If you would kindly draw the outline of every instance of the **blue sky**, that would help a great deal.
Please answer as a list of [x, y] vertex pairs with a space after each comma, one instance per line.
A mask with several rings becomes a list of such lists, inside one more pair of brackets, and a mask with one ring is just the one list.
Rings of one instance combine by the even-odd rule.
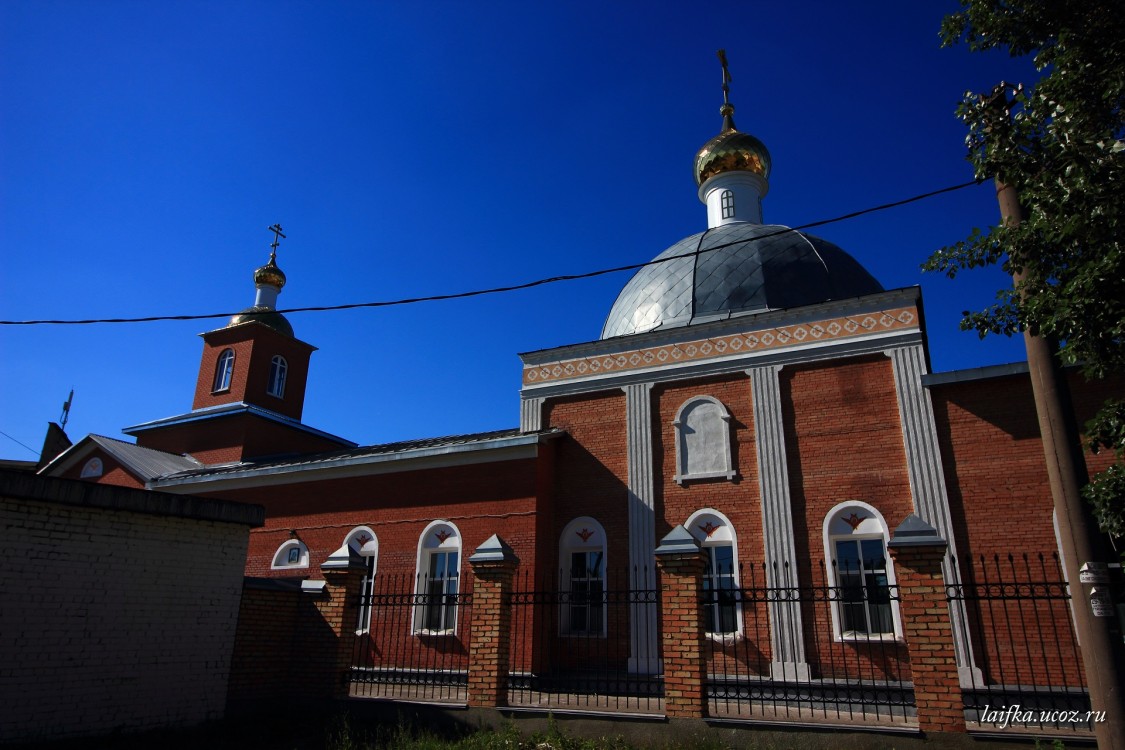
[[[176, 2], [11, 0], [0, 4], [0, 319], [87, 318], [234, 312], [253, 303], [252, 270], [268, 258], [269, 225], [279, 221], [287, 232], [277, 260], [289, 278], [280, 307], [351, 303], [462, 291], [645, 261], [707, 224], [691, 175], [692, 155], [720, 129], [721, 77], [714, 50], [728, 49], [737, 125], [766, 143], [774, 163], [764, 219], [793, 227], [970, 180], [962, 126], [953, 113], [962, 92], [1034, 77], [1028, 62], [938, 47], [939, 19], [957, 3], [505, 2]], [[492, 297], [390, 308], [290, 315], [297, 336], [315, 345], [304, 422], [363, 444], [515, 426], [518, 422], [519, 352], [593, 340], [628, 273]], [[88, 326], [0, 326], [0, 431], [37, 450], [72, 386], [76, 393], [68, 433], [118, 435], [122, 427], [190, 410], [203, 333], [219, 320]], [[930, 252], [996, 220], [994, 191], [988, 184], [812, 231], [848, 250], [888, 288], [922, 285], [935, 371], [1022, 360], [1022, 342], [958, 332], [961, 310], [986, 306], [1005, 278], [995, 269], [966, 274], [953, 282], [918, 270]], [[0, 457], [34, 459], [35, 453], [0, 435]]]

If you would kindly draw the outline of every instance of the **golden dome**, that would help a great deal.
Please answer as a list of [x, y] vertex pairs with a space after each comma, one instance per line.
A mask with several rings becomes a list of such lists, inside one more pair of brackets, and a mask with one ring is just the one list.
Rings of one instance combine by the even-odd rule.
[[270, 258], [266, 265], [259, 268], [254, 271], [254, 280], [255, 284], [266, 284], [277, 287], [279, 291], [286, 284], [286, 276], [276, 264], [276, 256], [272, 252]]
[[[226, 327], [231, 327], [250, 322], [258, 322], [276, 331], [292, 338], [295, 337], [292, 326], [284, 316], [271, 307], [255, 305], [233, 316]], [[282, 283], [284, 283], [284, 276], [282, 275]]]
[[739, 131], [735, 128], [733, 120], [733, 106], [725, 103], [720, 111], [724, 118], [723, 131], [717, 136], [708, 141], [697, 153], [694, 163], [694, 174], [697, 186], [716, 174], [732, 171], [750, 171], [768, 180], [771, 167], [771, 159], [768, 151], [762, 142], [753, 136]]

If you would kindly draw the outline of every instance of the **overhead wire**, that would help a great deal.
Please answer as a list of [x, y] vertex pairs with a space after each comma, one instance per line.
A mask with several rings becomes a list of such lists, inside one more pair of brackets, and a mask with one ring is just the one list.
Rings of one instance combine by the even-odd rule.
[[[275, 311], [283, 314], [307, 312], [318, 312], [398, 306], [506, 293], [551, 284], [585, 279], [632, 270], [717, 251], [746, 241], [740, 239], [734, 241], [696, 250], [689, 253], [580, 273], [554, 276], [516, 284], [460, 292], [387, 300], [331, 305], [284, 308]], [[69, 325], [114, 324], [214, 319], [238, 315], [241, 311], [218, 313], [145, 316], [137, 317], [72, 319], [0, 320], [0, 325], [16, 326], [31, 325]], [[775, 231], [760, 235], [755, 239], [765, 239], [796, 231], [822, 226], [905, 205], [980, 184], [984, 178], [974, 180], [837, 216], [792, 227], [783, 227]]]

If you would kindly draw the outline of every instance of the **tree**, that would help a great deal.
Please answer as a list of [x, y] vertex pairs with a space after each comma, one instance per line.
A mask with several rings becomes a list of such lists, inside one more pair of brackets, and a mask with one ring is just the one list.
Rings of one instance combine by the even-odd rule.
[[[1017, 227], [998, 225], [985, 230], [974, 229], [968, 238], [934, 254], [923, 267], [953, 277], [963, 270], [997, 263], [1020, 280], [997, 294], [997, 302], [982, 311], [964, 313], [962, 329], [1011, 335], [1025, 329], [1057, 341], [1063, 362], [1078, 365], [1089, 379], [1125, 372], [1125, 97], [1125, 8], [1120, 0], [961, 0], [962, 9], [944, 20], [941, 32], [943, 46], [966, 43], [971, 51], [1006, 50], [1013, 56], [1030, 56], [1042, 77], [1030, 87], [999, 84], [1000, 99], [967, 93], [957, 112], [969, 128], [968, 153], [978, 178], [996, 178], [1017, 188], [1027, 218]], [[1086, 427], [1092, 451], [1115, 451], [1117, 461], [1082, 490], [1103, 530], [1117, 537], [1125, 536], [1125, 399], [1112, 399]]]

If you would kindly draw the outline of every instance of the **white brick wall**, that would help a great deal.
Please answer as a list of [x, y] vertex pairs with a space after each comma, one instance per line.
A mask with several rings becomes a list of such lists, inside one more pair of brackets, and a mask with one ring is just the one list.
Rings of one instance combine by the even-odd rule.
[[241, 592], [248, 533], [246, 525], [0, 498], [0, 707], [0, 742], [100, 734], [115, 730], [132, 731], [153, 727], [187, 726], [222, 717]]

